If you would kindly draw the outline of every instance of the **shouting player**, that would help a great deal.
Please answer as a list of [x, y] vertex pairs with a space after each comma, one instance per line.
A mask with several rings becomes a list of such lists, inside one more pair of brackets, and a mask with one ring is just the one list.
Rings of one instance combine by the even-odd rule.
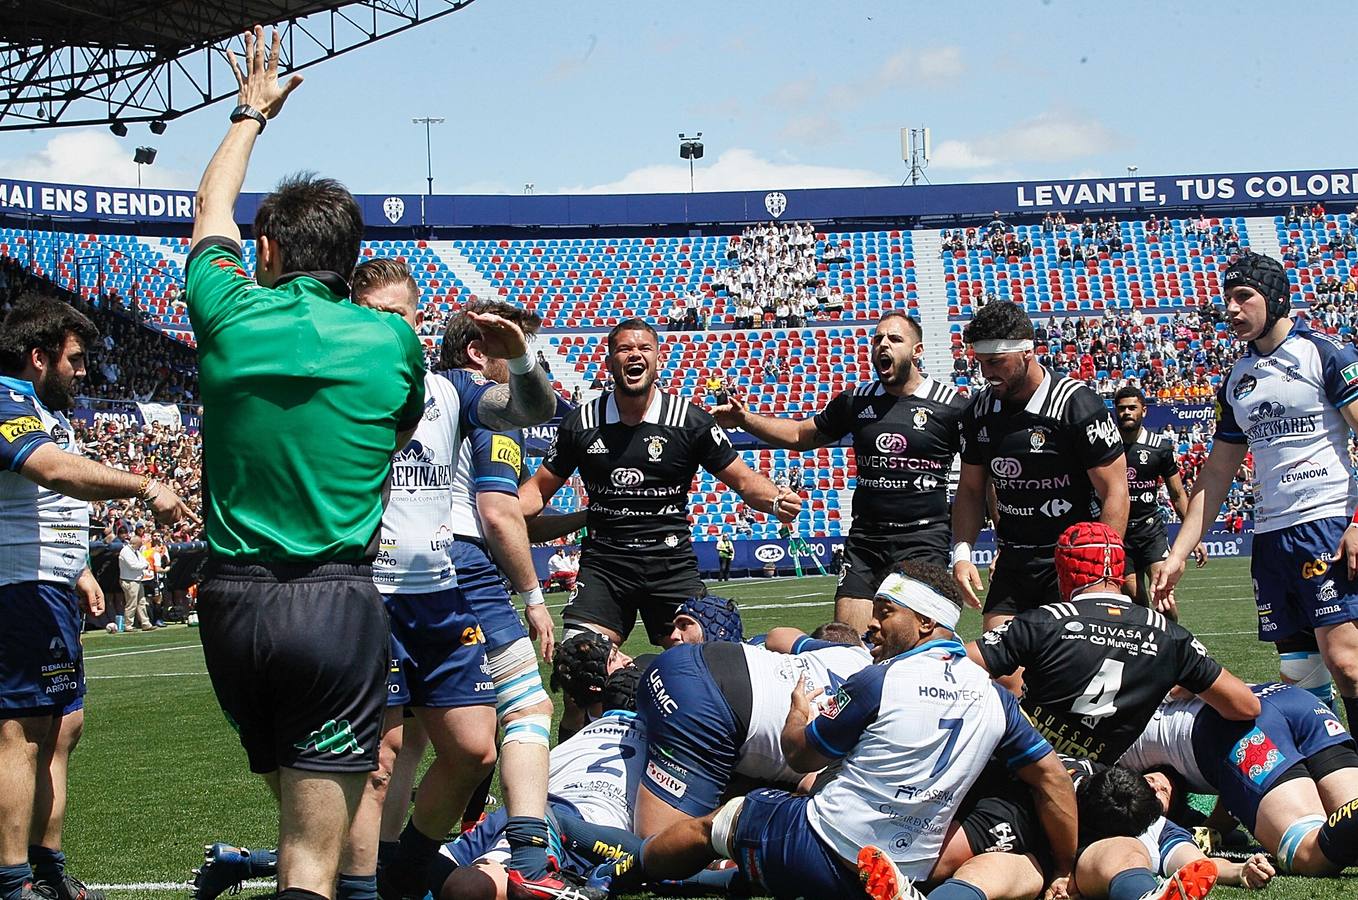
[[858, 475], [853, 498], [853, 520], [846, 542], [836, 601], [836, 618], [865, 631], [871, 612], [872, 596], [893, 565], [908, 558], [943, 565], [948, 557], [950, 529], [947, 502], [948, 473], [958, 449], [959, 421], [966, 402], [953, 387], [923, 374], [918, 365], [924, 349], [921, 325], [906, 313], [895, 311], [885, 314], [874, 330], [869, 351], [876, 380], [839, 393], [818, 415], [798, 421], [751, 414], [735, 396], [713, 411], [718, 422], [729, 428], [739, 427], [774, 446], [802, 452], [827, 445], [851, 433]]

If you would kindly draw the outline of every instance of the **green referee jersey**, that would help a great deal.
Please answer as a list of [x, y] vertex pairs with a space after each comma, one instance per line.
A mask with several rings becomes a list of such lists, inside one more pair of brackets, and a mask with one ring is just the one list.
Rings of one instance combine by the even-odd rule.
[[347, 299], [347, 285], [334, 273], [299, 273], [283, 276], [273, 288], [259, 286], [241, 265], [240, 247], [228, 238], [210, 237], [195, 245], [186, 264], [186, 301], [198, 345], [204, 465], [204, 521], [210, 550], [224, 557], [270, 561], [360, 561], [374, 555], [397, 432], [413, 427], [421, 417], [424, 401], [422, 344], [402, 318], [355, 305]]

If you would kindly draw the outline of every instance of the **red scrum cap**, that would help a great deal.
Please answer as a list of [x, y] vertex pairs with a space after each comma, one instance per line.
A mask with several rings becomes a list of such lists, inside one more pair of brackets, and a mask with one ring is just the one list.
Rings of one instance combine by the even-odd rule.
[[1120, 581], [1123, 576], [1125, 564], [1125, 553], [1122, 537], [1108, 525], [1098, 522], [1081, 522], [1067, 528], [1060, 536], [1055, 551], [1055, 565], [1061, 599], [1068, 601], [1077, 591], [1104, 580]]

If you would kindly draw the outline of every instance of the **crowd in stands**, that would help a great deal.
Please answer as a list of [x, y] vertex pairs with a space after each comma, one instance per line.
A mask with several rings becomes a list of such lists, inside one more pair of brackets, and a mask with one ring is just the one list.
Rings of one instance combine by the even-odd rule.
[[[1207, 402], [1215, 395], [1213, 376], [1226, 372], [1239, 350], [1234, 341], [1216, 339], [1217, 312], [1210, 307], [1176, 312], [1165, 321], [1151, 320], [1132, 312], [1107, 308], [1102, 315], [1041, 319], [1034, 322], [1040, 362], [1055, 371], [1080, 377], [1108, 398], [1128, 379], [1141, 387], [1147, 396], [1164, 401]], [[954, 380], [962, 385], [976, 383], [980, 376], [973, 356], [963, 352], [954, 359]]]
[[735, 328], [746, 329], [765, 324], [777, 327], [799, 327], [805, 325], [810, 313], [819, 306], [843, 308], [843, 300], [826, 291], [818, 272], [818, 262], [841, 262], [846, 259], [839, 248], [829, 248], [821, 261], [817, 256], [818, 236], [810, 222], [771, 223], [751, 226], [729, 240], [728, 255], [736, 264], [721, 271], [714, 283], [732, 300]]
[[93, 306], [53, 287], [50, 282], [34, 276], [18, 260], [0, 256], [0, 315], [7, 311], [17, 296], [27, 292], [36, 292], [60, 297], [74, 304], [92, 320], [101, 333], [101, 340], [86, 348], [87, 374], [78, 388], [81, 395], [95, 398], [147, 402], [192, 403], [197, 397], [196, 353], [192, 348], [140, 323], [122, 310], [122, 302], [114, 295], [105, 295]]
[[[154, 423], [143, 425], [132, 422], [124, 417], [96, 414], [94, 425], [74, 423], [76, 436], [85, 455], [102, 463], [139, 474], [148, 473], [178, 494], [201, 519], [201, 440], [198, 433]], [[201, 525], [186, 521], [171, 529], [164, 528], [155, 522], [148, 506], [138, 499], [105, 500], [91, 503], [91, 540], [111, 542], [140, 528], [174, 543], [198, 540], [201, 533]]]

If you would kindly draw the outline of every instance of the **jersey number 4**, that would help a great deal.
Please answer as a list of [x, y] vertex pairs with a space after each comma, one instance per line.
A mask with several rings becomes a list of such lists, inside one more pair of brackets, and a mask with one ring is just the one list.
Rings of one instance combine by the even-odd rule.
[[1116, 699], [1123, 682], [1124, 670], [1124, 662], [1113, 659], [1105, 659], [1099, 670], [1087, 685], [1081, 695], [1073, 700], [1071, 706], [1072, 712], [1083, 717], [1088, 724], [1117, 712]]

